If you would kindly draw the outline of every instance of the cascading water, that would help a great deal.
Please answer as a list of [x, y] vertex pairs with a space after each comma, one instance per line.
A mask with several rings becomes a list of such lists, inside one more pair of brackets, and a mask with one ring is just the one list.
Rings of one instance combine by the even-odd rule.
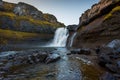
[[49, 46], [54, 47], [65, 47], [67, 42], [67, 37], [68, 39], [69, 34], [68, 30], [65, 28], [58, 28], [55, 33], [55, 35], [53, 41]]
[[71, 48], [75, 37], [77, 33], [76, 31], [72, 36], [70, 40], [70, 46]]

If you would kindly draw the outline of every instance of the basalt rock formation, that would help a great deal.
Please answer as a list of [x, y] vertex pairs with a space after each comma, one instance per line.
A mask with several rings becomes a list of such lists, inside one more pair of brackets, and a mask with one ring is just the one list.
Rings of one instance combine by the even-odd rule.
[[92, 6], [91, 9], [89, 9], [83, 13], [81, 17], [80, 16], [80, 21], [77, 35], [76, 36], [76, 40], [75, 38], [73, 46], [78, 47], [84, 46], [87, 47], [92, 47], [105, 44], [115, 39], [120, 39], [120, 34], [119, 36], [120, 32], [120, 0], [100, 0], [100, 2]]

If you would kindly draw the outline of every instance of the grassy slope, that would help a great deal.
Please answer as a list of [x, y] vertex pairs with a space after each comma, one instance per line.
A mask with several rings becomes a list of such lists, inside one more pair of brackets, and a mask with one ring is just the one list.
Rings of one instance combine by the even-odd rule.
[[[25, 32], [21, 32], [9, 30], [0, 29], [0, 44], [7, 44], [8, 41], [11, 40], [17, 41], [22, 40], [33, 38], [41, 37], [45, 37], [46, 35], [45, 34], [31, 33]], [[51, 36], [50, 34], [49, 36]]]
[[[37, 25], [40, 26], [38, 25], [44, 26], [42, 27], [49, 26], [54, 27], [54, 28], [63, 26], [63, 24], [55, 23], [51, 23], [46, 21], [36, 20], [34, 19], [30, 16], [18, 16], [11, 12], [0, 12], [0, 15], [1, 17], [5, 16], [10, 18], [11, 19], [15, 20], [19, 23], [21, 21], [26, 20], [24, 21], [29, 21], [31, 23], [35, 25]], [[18, 23], [17, 25], [19, 25]]]

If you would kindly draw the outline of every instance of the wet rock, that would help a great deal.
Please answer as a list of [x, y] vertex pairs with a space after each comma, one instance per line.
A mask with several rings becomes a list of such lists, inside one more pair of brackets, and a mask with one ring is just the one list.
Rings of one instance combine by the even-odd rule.
[[104, 53], [103, 53], [98, 56], [99, 64], [104, 67], [106, 65], [104, 64], [111, 63], [112, 63], [112, 61], [109, 56], [108, 56]]
[[73, 49], [72, 51], [71, 49], [71, 54], [80, 54], [81, 49]]
[[30, 55], [28, 55], [28, 62], [29, 64], [33, 64], [34, 63], [32, 59], [32, 56]]
[[108, 43], [107, 47], [109, 47], [115, 49], [116, 49], [120, 48], [120, 40], [116, 39], [112, 41], [113, 42]]
[[47, 77], [53, 77], [57, 74], [54, 72], [52, 73], [48, 73], [45, 77], [49, 78]]
[[111, 74], [107, 72], [101, 76], [100, 79], [101, 80], [117, 80], [116, 77], [115, 77]]
[[89, 54], [91, 53], [90, 49], [81, 49], [80, 54], [90, 55]]
[[37, 55], [39, 56], [37, 56], [40, 62], [45, 62], [46, 58], [48, 57], [48, 53], [44, 52], [41, 53]]
[[118, 61], [117, 62], [117, 67], [120, 68], [120, 60]]
[[50, 55], [46, 58], [46, 62], [47, 64], [51, 62], [54, 62], [60, 59], [60, 55], [58, 54], [53, 54], [55, 53], [51, 54], [48, 54]]
[[118, 67], [112, 64], [107, 64], [104, 66], [108, 67], [106, 68], [113, 72], [117, 73], [118, 71]]
[[71, 54], [82, 54], [89, 55], [91, 53], [90, 49], [73, 49], [72, 51], [71, 49]]

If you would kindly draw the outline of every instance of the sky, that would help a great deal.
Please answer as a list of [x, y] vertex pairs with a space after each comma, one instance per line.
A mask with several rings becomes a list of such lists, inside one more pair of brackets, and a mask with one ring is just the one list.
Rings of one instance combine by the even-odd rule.
[[5, 1], [15, 3], [22, 2], [26, 2], [24, 3], [30, 4], [34, 6], [38, 9], [44, 13], [47, 13], [55, 15], [58, 21], [64, 23], [66, 25], [79, 24], [79, 17], [80, 17], [82, 13], [88, 9], [90, 9], [92, 5], [99, 2], [99, 0], [2, 0]]

